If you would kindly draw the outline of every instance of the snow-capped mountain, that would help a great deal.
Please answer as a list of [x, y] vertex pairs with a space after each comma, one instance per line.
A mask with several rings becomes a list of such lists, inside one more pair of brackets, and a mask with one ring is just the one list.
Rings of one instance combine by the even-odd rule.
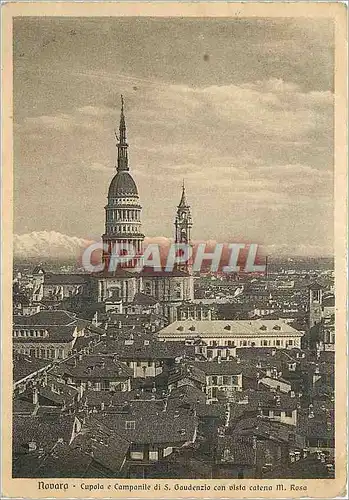
[[44, 258], [72, 258], [80, 256], [83, 250], [93, 242], [86, 239], [70, 236], [54, 231], [34, 231], [34, 232], [18, 235], [14, 234], [13, 247], [14, 256], [22, 258], [33, 258], [37, 257]]

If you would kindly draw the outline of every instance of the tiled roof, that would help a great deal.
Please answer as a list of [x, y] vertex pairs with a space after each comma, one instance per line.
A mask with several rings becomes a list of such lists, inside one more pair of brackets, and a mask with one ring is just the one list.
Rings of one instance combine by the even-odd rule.
[[275, 479], [280, 478], [281, 480], [288, 479], [294, 479], [298, 480], [303, 479], [332, 479], [333, 476], [326, 467], [326, 464], [320, 461], [316, 455], [308, 455], [306, 458], [290, 463], [286, 466], [280, 465], [263, 475], [263, 479]]
[[51, 326], [45, 327], [48, 333], [48, 337], [15, 337], [12, 342], [15, 344], [38, 343], [36, 344], [49, 343], [66, 343], [73, 342], [74, 338], [73, 334], [76, 328], [74, 323], [74, 325]]
[[69, 312], [64, 310], [56, 310], [54, 311], [41, 311], [33, 315], [27, 316], [18, 316], [14, 317], [14, 324], [16, 327], [25, 326], [37, 326], [70, 325], [76, 321], [76, 316]]
[[135, 339], [121, 340], [104, 339], [96, 348], [95, 352], [106, 353], [115, 353], [121, 359], [174, 359], [182, 356], [185, 354], [194, 354], [194, 350], [193, 346], [186, 346], [176, 342], [163, 342], [156, 340], [150, 340], [134, 338]]
[[[296, 409], [298, 404], [298, 398], [289, 396], [291, 395], [281, 393], [277, 394], [268, 391], [258, 390], [249, 389], [244, 391], [236, 393], [235, 396], [236, 402], [248, 400], [248, 404], [245, 405], [241, 402], [239, 406], [246, 406], [251, 410], [255, 410], [259, 408], [277, 408], [285, 411], [292, 410]], [[277, 400], [279, 402], [277, 405]]]
[[86, 423], [87, 430], [79, 434], [72, 443], [74, 447], [79, 447], [83, 452], [91, 454], [94, 460], [106, 469], [115, 473], [119, 472], [126, 458], [130, 443], [125, 437], [119, 435], [118, 433], [104, 425], [99, 418], [92, 418]]
[[194, 336], [220, 337], [249, 336], [253, 337], [258, 336], [302, 336], [302, 333], [281, 320], [268, 320], [258, 319], [256, 320], [196, 320], [176, 321], [159, 331], [157, 336], [161, 337], [170, 335], [187, 337]]
[[158, 300], [151, 296], [143, 293], [136, 293], [133, 299], [132, 304], [147, 305], [154, 305], [158, 303]]
[[32, 357], [23, 354], [19, 354], [15, 353], [13, 357], [13, 379], [15, 383], [42, 369], [46, 367], [49, 368], [51, 363], [49, 361]]
[[191, 385], [186, 385], [182, 385], [172, 390], [168, 398], [170, 400], [175, 400], [177, 405], [179, 406], [184, 403], [191, 403], [195, 405], [198, 404], [206, 404], [206, 394], [199, 389]]
[[173, 370], [169, 373], [168, 384], [172, 384], [177, 382], [183, 379], [188, 379], [196, 381], [202, 384], [206, 384], [206, 378], [204, 370], [197, 366], [193, 363], [182, 363], [175, 366]]
[[[194, 440], [198, 422], [196, 417], [187, 413], [182, 413], [174, 411], [162, 411], [163, 403], [159, 402], [157, 412], [152, 402], [139, 401], [130, 408], [128, 414], [98, 415], [98, 420], [111, 429], [112, 429], [127, 440], [137, 444], [163, 444], [168, 443], [176, 446], [180, 446], [189, 441]], [[135, 422], [134, 429], [127, 429], [127, 422]]]
[[82, 406], [93, 407], [101, 407], [102, 402], [105, 406], [105, 409], [110, 408], [120, 408], [130, 400], [132, 396], [130, 391], [121, 392], [119, 391], [111, 392], [113, 391], [102, 391], [86, 390], [83, 395], [81, 402]]
[[261, 384], [267, 387], [272, 389], [276, 389], [279, 387], [282, 392], [289, 392], [291, 389], [291, 384], [287, 382], [272, 378], [273, 377], [264, 377], [259, 380], [259, 384]]
[[49, 478], [67, 478], [71, 477], [82, 478], [90, 477], [88, 471], [90, 466], [93, 461], [91, 454], [85, 452], [79, 447], [73, 444], [69, 446], [64, 443], [58, 443], [52, 451], [40, 463], [35, 472], [34, 477]]
[[88, 282], [89, 276], [82, 274], [45, 274], [44, 283], [46, 285], [55, 285], [84, 284]]
[[217, 418], [223, 421], [225, 417], [225, 413], [227, 409], [226, 405], [222, 403], [217, 403], [213, 404], [198, 404], [196, 407], [197, 416], [200, 418], [206, 418], [210, 417]]
[[133, 372], [123, 363], [110, 356], [92, 355], [83, 355], [81, 359], [75, 358], [76, 362], [76, 366], [73, 365], [74, 359], [64, 363], [63, 366], [64, 373], [69, 376], [79, 379], [104, 379], [127, 378], [132, 377]]
[[69, 443], [72, 435], [73, 425], [75, 418], [74, 416], [67, 416], [59, 415], [55, 417], [44, 416], [40, 417], [36, 416], [31, 417], [14, 415], [13, 422], [13, 431], [12, 435], [13, 439], [13, 446], [15, 450], [23, 452], [28, 445], [29, 442], [35, 442], [38, 448], [42, 448], [46, 450], [50, 449], [59, 439], [63, 439], [64, 443]]
[[57, 404], [64, 404], [68, 405], [73, 404], [76, 397], [78, 393], [77, 389], [66, 384], [58, 382], [54, 377], [48, 376], [47, 384], [39, 386], [38, 388], [40, 396], [41, 396]]
[[314, 412], [313, 418], [309, 418], [309, 410], [303, 410], [298, 417], [297, 424], [297, 429], [299, 433], [308, 438], [325, 439], [334, 439], [335, 436], [334, 413], [335, 412], [318, 410]]
[[305, 444], [304, 440], [301, 435], [295, 433], [294, 426], [256, 417], [240, 419], [232, 431], [234, 435], [258, 436], [280, 442], [289, 443], [291, 434], [295, 438], [294, 445], [295, 448], [303, 448]]
[[235, 361], [223, 361], [219, 362], [211, 361], [197, 361], [190, 364], [203, 371], [207, 375], [238, 375], [242, 373], [242, 369], [240, 364]]
[[256, 461], [256, 451], [254, 450], [252, 440], [246, 437], [228, 436], [230, 435], [222, 437], [218, 437], [217, 450], [217, 457], [218, 461], [224, 463], [228, 463], [236, 465], [254, 465]]
[[335, 296], [333, 295], [329, 295], [331, 296], [324, 297], [322, 304], [325, 307], [334, 307], [335, 305]]
[[36, 407], [34, 404], [28, 401], [18, 398], [20, 397], [16, 397], [14, 398], [13, 399], [13, 404], [12, 406], [13, 410], [13, 414], [33, 414], [34, 411]]

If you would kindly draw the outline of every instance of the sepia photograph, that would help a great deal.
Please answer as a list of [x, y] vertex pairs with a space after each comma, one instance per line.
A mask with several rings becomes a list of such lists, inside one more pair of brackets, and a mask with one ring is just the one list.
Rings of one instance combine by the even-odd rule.
[[[339, 191], [336, 148], [336, 17], [331, 13], [301, 15], [245, 15], [184, 15], [149, 14], [69, 15], [63, 8], [51, 14], [13, 16], [11, 24], [12, 68], [12, 146], [11, 209], [2, 213], [8, 220], [12, 251], [6, 294], [11, 295], [8, 327], [2, 331], [8, 338], [8, 470], [11, 480], [32, 480], [34, 496], [55, 497], [195, 497], [295, 497], [311, 495], [306, 480], [312, 480], [319, 496], [327, 496], [325, 486], [344, 478], [346, 456], [345, 409], [338, 399], [345, 399], [346, 342], [345, 309], [346, 284], [338, 281], [336, 256], [345, 254], [345, 218], [335, 218], [336, 203], [346, 205], [346, 168]], [[338, 436], [338, 404], [343, 416]], [[341, 381], [336, 381], [339, 360], [341, 355]], [[339, 310], [344, 316], [338, 328]]]

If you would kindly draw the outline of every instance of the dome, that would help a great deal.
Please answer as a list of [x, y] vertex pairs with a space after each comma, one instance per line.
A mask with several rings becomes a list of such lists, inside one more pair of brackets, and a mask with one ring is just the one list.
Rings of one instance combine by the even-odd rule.
[[133, 196], [138, 197], [138, 192], [136, 184], [134, 180], [130, 174], [126, 171], [119, 171], [114, 177], [111, 182], [109, 187], [108, 198], [115, 198], [120, 197]]

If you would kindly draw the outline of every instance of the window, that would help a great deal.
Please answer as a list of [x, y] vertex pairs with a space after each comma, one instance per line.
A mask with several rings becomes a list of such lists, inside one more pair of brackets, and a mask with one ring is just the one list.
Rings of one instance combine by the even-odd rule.
[[264, 409], [263, 411], [262, 409], [262, 414], [263, 416], [267, 416], [268, 418], [269, 414], [269, 410], [268, 409]]
[[137, 367], [140, 367], [141, 366], [141, 362], [139, 361], [137, 361]]
[[293, 340], [291, 339], [289, 339], [288, 344], [288, 345], [292, 346], [290, 345], [293, 345]]
[[223, 385], [231, 385], [231, 376], [223, 376]]
[[276, 346], [280, 346], [281, 343], [280, 340], [276, 340]]
[[274, 410], [274, 418], [275, 416], [280, 417], [281, 415], [281, 411], [279, 410]]
[[135, 421], [125, 421], [125, 429], [128, 430], [134, 430], [135, 428]]
[[148, 361], [148, 367], [151, 367], [153, 363], [151, 362], [153, 361]]
[[212, 385], [217, 385], [217, 376], [212, 376], [212, 380], [211, 378], [212, 382]]
[[247, 346], [247, 342], [245, 339], [243, 342], [243, 346]]
[[110, 387], [110, 381], [108, 380], [102, 380], [101, 385], [101, 390], [104, 391], [109, 391]]
[[232, 385], [239, 385], [239, 377], [236, 375], [234, 375], [230, 378], [232, 378]]
[[286, 411], [285, 414], [286, 417], [291, 418], [292, 418], [292, 411]]

